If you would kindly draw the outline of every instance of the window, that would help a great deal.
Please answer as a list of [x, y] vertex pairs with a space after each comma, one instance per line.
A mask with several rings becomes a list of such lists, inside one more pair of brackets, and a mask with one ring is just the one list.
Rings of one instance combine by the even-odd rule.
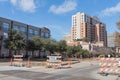
[[28, 38], [29, 40], [33, 40], [32, 36], [29, 36]]
[[33, 35], [33, 29], [29, 29], [29, 34], [32, 35]]
[[8, 23], [3, 23], [3, 30], [7, 32], [9, 31], [10, 27]]
[[8, 38], [8, 33], [4, 32], [4, 37], [7, 38]]
[[15, 31], [19, 30], [19, 27], [16, 25], [14, 25], [14, 29]]
[[26, 33], [26, 28], [25, 27], [21, 27], [21, 33], [25, 33], [24, 34]]
[[48, 38], [49, 38], [49, 33], [46, 33], [45, 37]]
[[36, 35], [39, 35], [39, 32], [38, 31], [34, 31], [35, 36]]
[[46, 33], [42, 32], [41, 33], [41, 37], [44, 38], [44, 34]]

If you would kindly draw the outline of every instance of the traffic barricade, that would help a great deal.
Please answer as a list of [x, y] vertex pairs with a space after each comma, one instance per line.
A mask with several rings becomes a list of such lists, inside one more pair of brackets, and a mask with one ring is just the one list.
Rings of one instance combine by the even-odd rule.
[[13, 59], [11, 63], [12, 63], [13, 66], [19, 66], [20, 67], [24, 66], [23, 61], [23, 55], [13, 55]]
[[54, 68], [60, 68], [61, 66], [61, 56], [47, 56], [47, 67], [49, 68], [53, 67]]
[[120, 58], [99, 58], [100, 64], [99, 62], [100, 68], [100, 72], [99, 73], [103, 75], [103, 74], [110, 75], [108, 74], [116, 75], [120, 75], [120, 67], [119, 69], [120, 63], [119, 65]]

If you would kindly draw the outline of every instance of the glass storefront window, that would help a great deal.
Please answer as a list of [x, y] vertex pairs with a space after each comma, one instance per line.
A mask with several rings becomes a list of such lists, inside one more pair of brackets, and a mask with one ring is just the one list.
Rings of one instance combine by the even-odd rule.
[[9, 24], [7, 23], [3, 23], [3, 30], [6, 32], [8, 32], [10, 28]]

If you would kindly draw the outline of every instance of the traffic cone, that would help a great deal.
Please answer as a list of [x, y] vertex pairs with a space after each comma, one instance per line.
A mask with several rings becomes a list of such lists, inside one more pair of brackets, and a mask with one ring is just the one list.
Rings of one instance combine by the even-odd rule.
[[27, 65], [28, 68], [30, 68], [30, 58], [28, 58]]
[[12, 57], [10, 60], [10, 66], [12, 66]]

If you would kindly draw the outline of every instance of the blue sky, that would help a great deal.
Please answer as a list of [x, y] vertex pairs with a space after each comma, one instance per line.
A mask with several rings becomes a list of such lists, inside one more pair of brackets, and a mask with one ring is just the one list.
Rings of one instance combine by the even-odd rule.
[[57, 40], [61, 40], [63, 35], [65, 34], [69, 34], [70, 33], [71, 25], [71, 16], [77, 13], [78, 12], [83, 12], [91, 16], [98, 16], [102, 22], [104, 22], [106, 25], [107, 30], [108, 34], [115, 32], [117, 30], [116, 27], [116, 21], [120, 20], [120, 0], [0, 0], [0, 17], [2, 17], [14, 20], [28, 24], [41, 27], [44, 26], [48, 27], [51, 31], [52, 38]]

